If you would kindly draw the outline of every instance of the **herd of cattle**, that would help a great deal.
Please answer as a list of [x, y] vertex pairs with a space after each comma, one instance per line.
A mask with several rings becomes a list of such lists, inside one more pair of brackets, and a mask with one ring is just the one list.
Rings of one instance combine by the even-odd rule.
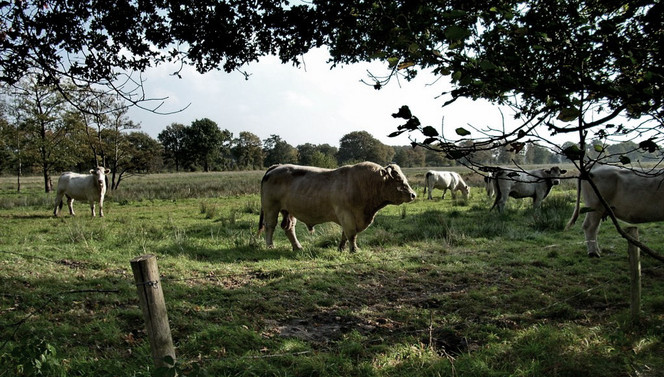
[[[372, 223], [377, 212], [389, 204], [397, 205], [415, 200], [416, 195], [398, 165], [392, 164], [383, 167], [370, 161], [333, 169], [327, 169], [286, 164], [271, 166], [262, 177], [260, 190], [261, 204], [259, 233], [264, 230], [267, 247], [273, 247], [273, 235], [278, 222], [278, 214], [282, 215], [281, 225], [294, 250], [303, 249], [295, 234], [295, 223], [300, 219], [312, 232], [315, 225], [327, 222], [338, 223], [342, 229], [339, 251], [350, 241], [350, 251], [357, 251], [356, 236]], [[575, 210], [566, 228], [573, 226], [580, 212], [580, 199], [582, 195], [587, 209], [583, 227], [589, 256], [600, 256], [600, 249], [597, 243], [597, 235], [601, 221], [609, 215], [608, 207], [618, 219], [635, 224], [664, 220], [664, 178], [657, 172], [647, 172], [613, 166], [604, 165], [591, 168], [587, 179], [579, 180]], [[533, 198], [533, 207], [538, 207], [554, 186], [560, 184], [560, 178], [567, 171], [555, 166], [547, 169], [521, 170], [498, 168], [484, 176], [487, 195], [495, 197], [493, 207], [503, 212], [507, 198]], [[63, 204], [63, 197], [67, 198], [70, 215], [74, 215], [73, 200], [89, 201], [93, 218], [95, 214], [95, 203], [99, 203], [99, 216], [103, 218], [103, 203], [106, 190], [106, 175], [110, 170], [98, 166], [87, 174], [65, 173], [59, 178], [53, 215], [57, 216]], [[457, 172], [430, 171], [425, 174], [425, 192], [431, 200], [434, 188], [443, 190], [442, 199], [449, 189], [454, 199], [458, 190], [467, 200], [471, 190]]]

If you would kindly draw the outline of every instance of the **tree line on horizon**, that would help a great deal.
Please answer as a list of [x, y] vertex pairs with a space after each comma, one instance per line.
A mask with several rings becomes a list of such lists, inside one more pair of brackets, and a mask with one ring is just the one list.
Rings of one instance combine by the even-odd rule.
[[[366, 131], [353, 131], [339, 139], [339, 146], [307, 143], [294, 146], [274, 134], [263, 140], [251, 132], [243, 131], [236, 135], [207, 118], [192, 121], [190, 125], [175, 123], [166, 126], [155, 139], [140, 130], [140, 126], [127, 117], [127, 107], [115, 97], [103, 93], [72, 87], [70, 93], [95, 111], [74, 107], [61, 92], [40, 82], [38, 77], [31, 77], [4, 93], [0, 108], [0, 175], [43, 175], [45, 192], [53, 190], [53, 175], [65, 171], [85, 172], [98, 164], [111, 169], [110, 188], [116, 189], [122, 180], [136, 174], [172, 172], [255, 170], [264, 169], [274, 164], [288, 163], [329, 168], [365, 161], [371, 161], [383, 165], [394, 162], [402, 167], [451, 166], [467, 163], [464, 159], [450, 160], [442, 153], [416, 145], [396, 146], [385, 145]], [[565, 157], [535, 143], [527, 143], [518, 151], [504, 147], [480, 151], [470, 156], [473, 164], [494, 165], [535, 164], [554, 164], [567, 162]], [[628, 156], [634, 161], [648, 158], [634, 142], [624, 142], [611, 145], [601, 150], [619, 156]], [[591, 147], [587, 153], [594, 153]]]

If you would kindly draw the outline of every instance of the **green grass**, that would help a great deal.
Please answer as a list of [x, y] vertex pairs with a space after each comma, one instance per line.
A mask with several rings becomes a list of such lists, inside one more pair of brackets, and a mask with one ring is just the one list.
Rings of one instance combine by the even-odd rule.
[[[275, 248], [268, 250], [256, 235], [260, 202], [257, 192], [262, 172], [164, 175], [131, 178], [107, 198], [104, 218], [89, 218], [86, 204], [75, 202], [78, 216], [51, 217], [53, 196], [41, 193], [40, 179], [24, 179], [24, 190], [16, 194], [9, 177], [0, 180], [0, 376], [27, 375], [81, 375], [146, 376], [155, 374], [129, 262], [133, 257], [149, 253], [157, 255], [180, 374], [222, 376], [576, 376], [658, 376], [664, 369], [662, 327], [664, 323], [664, 267], [647, 257], [643, 258], [642, 322], [634, 326], [630, 320], [626, 243], [605, 223], [600, 234], [603, 250], [602, 259], [587, 259], [580, 224], [568, 232], [562, 230], [573, 209], [573, 185], [555, 188], [540, 210], [531, 210], [529, 200], [509, 200], [505, 214], [488, 210], [493, 202], [476, 186], [469, 201], [423, 200], [417, 171], [405, 170], [420, 196], [414, 203], [381, 209], [372, 226], [358, 236], [359, 253], [337, 252], [340, 229], [336, 224], [321, 224], [312, 235], [301, 224], [296, 231], [305, 249], [294, 253], [280, 228], [275, 233]], [[664, 249], [662, 224], [640, 225], [641, 239], [656, 249]]]

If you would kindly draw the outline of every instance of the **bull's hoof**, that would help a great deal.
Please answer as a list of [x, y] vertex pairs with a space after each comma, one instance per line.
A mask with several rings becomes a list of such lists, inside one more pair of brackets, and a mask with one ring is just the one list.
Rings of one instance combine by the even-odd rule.
[[591, 258], [600, 258], [600, 254], [595, 252], [591, 252], [593, 253], [588, 253], [588, 257]]

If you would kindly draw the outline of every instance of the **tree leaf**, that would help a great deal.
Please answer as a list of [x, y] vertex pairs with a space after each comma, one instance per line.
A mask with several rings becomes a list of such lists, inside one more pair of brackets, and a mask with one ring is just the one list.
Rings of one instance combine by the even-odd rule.
[[639, 143], [639, 147], [645, 151], [650, 152], [648, 153], [653, 153], [659, 149], [659, 148], [652, 138]]
[[471, 134], [469, 131], [464, 128], [460, 127], [458, 129], [457, 127], [455, 131], [457, 135], [462, 136], [467, 136]]
[[413, 116], [403, 125], [403, 127], [409, 130], [414, 130], [418, 128], [421, 124], [418, 118]]
[[562, 150], [562, 154], [568, 159], [572, 161], [579, 160], [583, 157], [583, 151], [577, 146], [579, 145], [574, 144]]
[[430, 137], [435, 137], [439, 136], [439, 134], [436, 129], [431, 126], [427, 126], [422, 129], [422, 132], [425, 136]]
[[559, 114], [557, 118], [557, 119], [562, 121], [565, 122], [569, 122], [574, 120], [578, 118], [579, 116], [579, 110], [575, 108], [564, 108]]
[[388, 137], [395, 137], [400, 135], [404, 132], [406, 131], [402, 130], [400, 131], [396, 131], [389, 134]]
[[412, 113], [407, 105], [402, 105], [399, 109], [397, 113], [393, 113], [391, 117], [398, 118], [408, 119], [412, 117]]
[[620, 163], [625, 164], [623, 165], [629, 164], [631, 163], [631, 159], [627, 156], [625, 155], [621, 155], [619, 159]]
[[446, 28], [444, 33], [446, 38], [451, 41], [457, 41], [462, 40], [466, 38], [471, 35], [471, 33], [468, 29], [464, 28], [454, 25], [451, 26], [447, 28]]
[[596, 144], [593, 146], [595, 151], [599, 153], [604, 152], [605, 149], [604, 146], [603, 146], [599, 144]]

